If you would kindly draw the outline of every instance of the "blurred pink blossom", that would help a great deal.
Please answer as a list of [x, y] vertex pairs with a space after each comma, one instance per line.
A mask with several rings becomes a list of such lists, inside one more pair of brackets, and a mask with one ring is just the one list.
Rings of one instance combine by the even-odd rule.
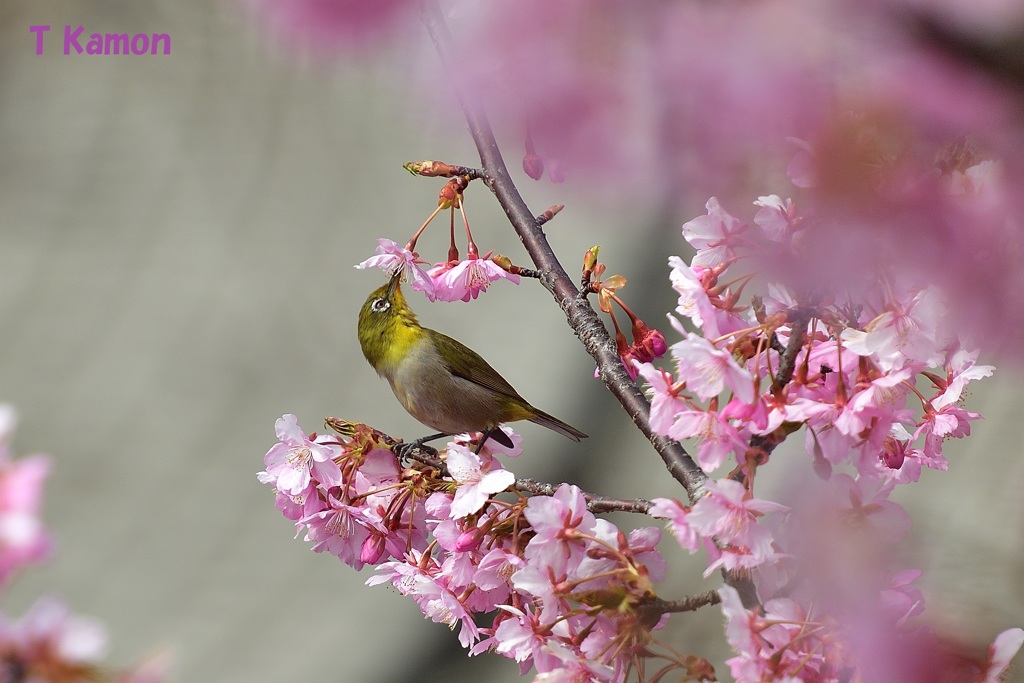
[[264, 25], [271, 36], [296, 47], [307, 47], [326, 57], [342, 52], [352, 53], [392, 36], [399, 25], [417, 17], [419, 3], [414, 0], [377, 0], [370, 2], [358, 0], [241, 0]]

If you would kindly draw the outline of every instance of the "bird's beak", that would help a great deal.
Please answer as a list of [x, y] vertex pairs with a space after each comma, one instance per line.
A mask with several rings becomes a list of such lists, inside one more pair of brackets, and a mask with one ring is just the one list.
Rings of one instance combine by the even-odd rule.
[[387, 298], [390, 299], [399, 285], [404, 273], [404, 269], [398, 269], [392, 276], [387, 289]]

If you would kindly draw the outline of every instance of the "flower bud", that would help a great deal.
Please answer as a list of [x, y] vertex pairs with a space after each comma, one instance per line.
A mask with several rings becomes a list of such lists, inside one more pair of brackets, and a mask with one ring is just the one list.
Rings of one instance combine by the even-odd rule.
[[381, 561], [386, 553], [385, 544], [385, 539], [383, 535], [374, 534], [366, 538], [362, 545], [360, 555], [360, 561], [366, 564], [374, 565]]
[[880, 456], [884, 464], [890, 469], [897, 470], [901, 468], [905, 459], [906, 451], [906, 445], [890, 436], [885, 438]]
[[468, 186], [468, 180], [462, 176], [453, 178], [446, 184], [439, 193], [438, 206], [445, 208], [459, 208], [461, 204], [463, 190]]
[[524, 155], [522, 163], [523, 169], [527, 176], [535, 180], [539, 180], [543, 177], [544, 167], [543, 159], [535, 153], [528, 153]]
[[639, 318], [635, 318], [633, 322], [632, 331], [634, 341], [633, 346], [637, 351], [638, 358], [644, 362], [649, 362], [664, 355], [667, 350], [668, 346], [664, 336], [660, 331], [650, 328]]
[[550, 207], [537, 217], [539, 223], [544, 224], [551, 220], [551, 219], [565, 208], [563, 204], [557, 204]]
[[563, 165], [557, 160], [549, 159], [548, 166], [548, 171], [549, 179], [554, 183], [562, 183], [566, 179], [567, 175]]
[[462, 532], [457, 539], [455, 545], [456, 552], [464, 552], [477, 549], [481, 544], [486, 536], [485, 529], [478, 527]]
[[427, 160], [418, 162], [408, 162], [402, 166], [412, 174], [428, 177], [451, 177], [458, 174], [460, 168], [443, 162]]
[[597, 264], [600, 247], [599, 245], [595, 245], [585, 252], [583, 268], [585, 273], [593, 272]]
[[490, 255], [490, 260], [497, 265], [503, 270], [516, 275], [521, 269], [513, 264], [510, 258], [506, 256], [498, 254]]

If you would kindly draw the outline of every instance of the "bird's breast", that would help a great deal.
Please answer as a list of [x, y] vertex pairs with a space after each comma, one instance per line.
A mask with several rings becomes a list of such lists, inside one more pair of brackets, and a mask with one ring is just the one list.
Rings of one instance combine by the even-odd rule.
[[420, 422], [440, 432], [451, 434], [486, 430], [501, 422], [502, 403], [497, 393], [453, 374], [428, 337], [421, 342], [413, 346], [388, 378], [395, 395], [407, 411]]

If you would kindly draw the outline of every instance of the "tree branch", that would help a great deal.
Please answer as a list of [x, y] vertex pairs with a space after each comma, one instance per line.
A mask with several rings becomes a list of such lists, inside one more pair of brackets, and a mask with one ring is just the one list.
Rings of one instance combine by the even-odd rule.
[[[627, 500], [619, 499], [583, 492], [589, 511], [595, 514], [610, 512], [631, 512], [645, 514], [650, 510], [651, 502], [643, 499]], [[411, 450], [405, 457], [438, 470], [441, 476], [452, 477], [444, 461], [438, 457], [436, 450], [426, 447], [421, 447]], [[528, 478], [520, 478], [515, 480], [513, 488], [521, 492], [526, 492], [538, 495], [552, 496], [557, 489], [557, 485]]]
[[[584, 492], [584, 497], [587, 501], [588, 510], [593, 513], [614, 512], [629, 512], [646, 514], [651, 506], [651, 502], [644, 499], [627, 500], [612, 498]], [[515, 486], [519, 490], [541, 495], [553, 495], [558, 487], [550, 483], [538, 481], [526, 478], [516, 479]]]
[[704, 593], [686, 597], [679, 600], [669, 601], [658, 599], [651, 605], [661, 613], [694, 611], [708, 605], [720, 604], [721, 598], [718, 592], [714, 590], [710, 590]]
[[789, 321], [790, 325], [790, 338], [781, 359], [779, 368], [774, 380], [772, 388], [774, 392], [781, 391], [791, 380], [796, 368], [796, 359], [806, 340], [806, 328], [810, 318], [810, 312], [802, 308], [797, 308]]
[[[663, 460], [671, 475], [684, 487], [691, 502], [695, 502], [707, 492], [704, 486], [707, 476], [679, 444], [653, 432], [650, 426], [650, 403], [632, 380], [619, 359], [612, 339], [597, 314], [587, 301], [578, 297], [578, 290], [554, 254], [540, 225], [518, 191], [509, 173], [486, 115], [466, 94], [453, 78], [453, 86], [465, 115], [471, 135], [478, 150], [485, 173], [485, 183], [490, 187], [541, 274], [540, 281], [561, 307], [569, 324], [597, 365], [601, 380], [617, 399], [634, 423], [650, 441]], [[437, 50], [443, 69], [450, 74], [458, 72], [452, 38], [436, 0], [423, 0], [423, 20]]]

